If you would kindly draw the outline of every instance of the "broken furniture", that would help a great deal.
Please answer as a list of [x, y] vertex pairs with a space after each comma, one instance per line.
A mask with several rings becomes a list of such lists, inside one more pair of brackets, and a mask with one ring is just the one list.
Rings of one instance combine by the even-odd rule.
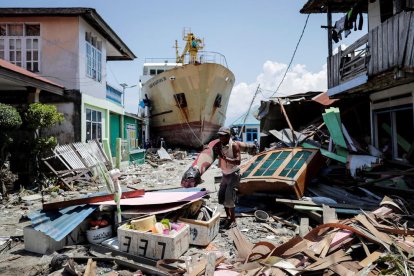
[[323, 163], [323, 158], [318, 149], [307, 149], [296, 147], [298, 148], [282, 148], [261, 153], [253, 157], [250, 161], [245, 164], [241, 170], [242, 177], [240, 182], [239, 193], [243, 195], [247, 195], [256, 192], [293, 192], [299, 200], [304, 194], [306, 185], [318, 172]]
[[58, 145], [53, 151], [54, 155], [43, 159], [44, 163], [55, 175], [60, 180], [71, 190], [73, 190], [73, 181], [93, 182], [98, 176], [99, 166], [105, 167], [105, 171], [112, 169], [112, 164], [104, 152], [100, 144], [97, 140], [92, 140], [86, 143], [75, 143], [64, 145]]

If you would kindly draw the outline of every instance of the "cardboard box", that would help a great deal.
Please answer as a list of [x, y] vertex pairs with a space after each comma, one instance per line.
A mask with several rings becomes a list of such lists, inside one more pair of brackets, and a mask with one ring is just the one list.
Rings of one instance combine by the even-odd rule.
[[179, 257], [188, 250], [190, 239], [190, 227], [186, 225], [176, 233], [173, 235], [154, 234], [150, 232], [142, 232], [135, 230], [128, 229], [126, 223], [118, 228], [118, 238], [120, 250], [124, 252], [153, 259], [175, 259]]
[[202, 246], [206, 246], [215, 238], [218, 233], [219, 229], [220, 217], [220, 213], [218, 212], [208, 221], [193, 220], [191, 219], [181, 218], [177, 221], [188, 224], [190, 227], [190, 244], [195, 245]]

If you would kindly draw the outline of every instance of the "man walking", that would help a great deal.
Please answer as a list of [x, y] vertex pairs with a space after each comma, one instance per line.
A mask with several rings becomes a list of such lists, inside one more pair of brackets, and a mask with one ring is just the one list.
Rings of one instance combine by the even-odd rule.
[[223, 225], [223, 228], [228, 229], [236, 226], [235, 213], [236, 190], [238, 187], [240, 180], [239, 166], [241, 162], [241, 158], [239, 145], [231, 139], [231, 135], [230, 128], [226, 127], [221, 127], [218, 132], [220, 142], [216, 144], [215, 149], [219, 159], [219, 166], [223, 174], [218, 195], [219, 203], [223, 205], [225, 209], [227, 217]]

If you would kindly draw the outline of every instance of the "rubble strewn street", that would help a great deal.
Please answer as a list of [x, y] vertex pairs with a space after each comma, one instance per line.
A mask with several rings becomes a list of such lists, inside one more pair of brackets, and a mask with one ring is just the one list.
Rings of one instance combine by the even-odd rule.
[[[192, 246], [178, 258], [191, 263], [190, 267], [206, 263], [209, 253], [213, 252], [221, 263], [222, 271], [239, 271], [255, 269], [265, 271], [267, 266], [260, 266], [262, 259], [249, 258], [249, 262], [253, 262], [250, 267], [237, 261], [248, 256], [240, 252], [249, 252], [254, 244], [269, 243], [276, 247], [296, 241], [286, 249], [294, 250], [300, 243], [298, 236], [310, 241], [306, 244], [311, 251], [316, 245], [314, 240], [307, 238], [312, 233], [318, 233], [313, 229], [324, 223], [338, 228], [339, 223], [346, 225], [354, 225], [350, 219], [357, 214], [356, 218], [366, 229], [358, 228], [368, 240], [362, 243], [357, 239], [355, 244], [361, 244], [367, 255], [372, 241], [367, 231], [381, 238], [371, 227], [377, 227], [370, 212], [380, 206], [381, 197], [371, 194], [372, 198], [356, 205], [347, 204], [346, 198], [335, 197], [335, 193], [342, 191], [339, 187], [319, 187], [317, 183], [311, 183], [304, 199], [294, 200], [294, 194], [288, 200], [276, 194], [262, 194], [258, 193], [248, 196], [240, 195], [237, 207], [237, 228], [226, 230], [220, 229], [217, 235], [207, 246]], [[92, 264], [87, 260], [97, 261], [93, 266], [97, 274], [110, 275], [132, 275], [131, 267], [139, 268], [139, 263], [124, 256], [118, 256], [110, 253], [119, 251], [100, 245], [98, 253], [96, 246], [87, 242], [79, 245], [67, 245], [54, 252], [49, 252], [45, 255], [32, 253], [25, 251], [23, 228], [31, 224], [28, 215], [34, 211], [42, 208], [42, 202], [59, 202], [105, 191], [104, 185], [85, 185], [81, 183], [74, 185], [74, 191], [68, 191], [58, 187], [46, 189], [42, 196], [29, 190], [23, 190], [4, 198], [1, 212], [0, 225], [1, 247], [0, 270], [9, 275], [61, 275], [56, 273], [69, 269], [83, 274]], [[160, 160], [156, 154], [148, 154], [148, 163], [129, 166], [121, 171], [120, 179], [121, 187], [132, 191], [143, 189], [147, 192], [154, 191], [180, 189], [181, 176], [196, 158], [197, 154], [177, 151], [170, 154], [175, 157], [171, 161]], [[202, 183], [196, 187], [209, 191], [203, 202], [212, 209], [217, 208], [223, 218], [224, 211], [217, 198], [218, 180], [222, 174], [214, 163], [202, 177]], [[393, 226], [382, 226], [378, 229], [387, 229], [406, 240], [405, 245], [398, 241], [407, 251], [411, 247], [412, 233], [409, 222], [406, 234], [401, 230], [392, 230]], [[383, 204], [397, 212], [407, 213], [410, 207], [399, 200], [395, 201], [385, 198]], [[272, 268], [273, 272], [292, 269], [291, 264], [286, 267], [281, 263]], [[383, 244], [389, 252], [393, 252], [389, 242], [376, 240], [376, 244]], [[252, 159], [252, 155], [242, 154], [242, 163], [246, 164]], [[175, 211], [165, 213], [158, 213], [157, 218], [170, 217]], [[332, 239], [335, 231], [325, 232], [325, 239]], [[322, 260], [306, 251], [301, 251], [315, 260]], [[121, 260], [137, 264], [125, 267]], [[378, 259], [388, 251], [375, 251], [384, 253], [375, 255]], [[235, 240], [244, 237], [245, 241], [240, 244]], [[279, 256], [291, 256], [277, 250]], [[111, 261], [103, 261], [102, 257], [112, 257]], [[63, 258], [59, 265], [55, 263], [58, 258]], [[358, 268], [360, 269], [374, 267], [365, 265]], [[372, 226], [367, 225], [367, 219], [371, 221]], [[327, 248], [324, 252], [336, 252]], [[309, 267], [317, 269], [316, 263]], [[243, 243], [249, 244], [246, 251]], [[268, 257], [266, 262], [274, 262]], [[351, 262], [352, 256], [345, 259]], [[269, 246], [269, 253], [274, 252]], [[144, 275], [152, 274], [147, 271]], [[158, 271], [154, 264], [154, 271]], [[390, 215], [389, 211], [383, 214]], [[187, 266], [182, 265], [183, 270]]]

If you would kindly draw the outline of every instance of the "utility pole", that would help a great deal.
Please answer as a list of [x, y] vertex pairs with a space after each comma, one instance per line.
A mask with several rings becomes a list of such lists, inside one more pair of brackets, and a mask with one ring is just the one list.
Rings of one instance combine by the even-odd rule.
[[120, 83], [122, 84], [118, 84], [123, 88], [122, 103], [122, 105], [125, 109], [125, 89], [128, 88], [132, 88], [138, 86], [136, 85], [128, 86], [128, 84], [124, 83]]

